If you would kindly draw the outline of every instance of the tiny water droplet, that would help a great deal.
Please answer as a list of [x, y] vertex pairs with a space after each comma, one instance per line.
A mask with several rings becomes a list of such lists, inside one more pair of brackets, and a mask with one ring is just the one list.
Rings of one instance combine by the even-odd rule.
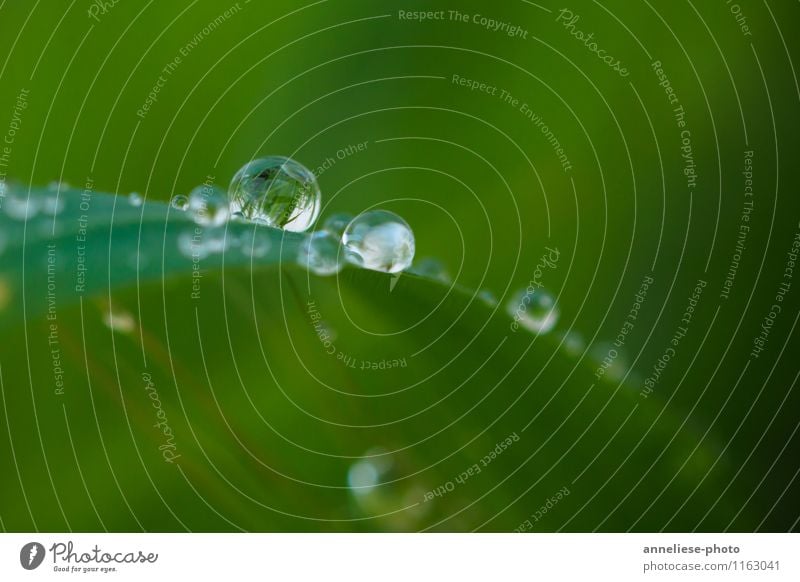
[[128, 201], [131, 206], [138, 207], [142, 205], [144, 201], [143, 197], [140, 193], [136, 192], [131, 192], [128, 196]]
[[349, 223], [342, 239], [345, 247], [347, 260], [366, 269], [391, 273], [403, 271], [411, 265], [415, 250], [415, 242], [413, 233], [409, 225], [395, 213], [383, 210], [375, 210], [362, 213]]
[[136, 329], [136, 323], [133, 315], [126, 311], [117, 311], [110, 308], [104, 312], [103, 321], [108, 328], [116, 332], [123, 333], [130, 333]]
[[450, 283], [451, 279], [443, 262], [435, 258], [428, 257], [422, 259], [418, 262], [409, 270], [415, 274], [439, 281], [445, 283]]
[[220, 226], [226, 223], [230, 215], [229, 201], [225, 192], [216, 186], [209, 184], [203, 184], [190, 192], [189, 197], [188, 208], [191, 213], [196, 224], [203, 226]]
[[311, 228], [318, 218], [321, 206], [321, 194], [314, 174], [301, 164], [292, 159], [280, 156], [272, 156], [249, 162], [238, 171], [233, 178], [228, 191], [231, 212], [235, 213], [240, 212], [245, 219], [274, 227], [296, 232], [303, 232]]
[[326, 276], [335, 274], [341, 271], [343, 267], [343, 250], [338, 238], [333, 234], [325, 230], [310, 233], [301, 245], [298, 256], [298, 263], [317, 275]]
[[179, 194], [173, 196], [170, 202], [170, 204], [175, 210], [184, 211], [188, 208], [189, 201], [188, 197], [184, 195]]
[[376, 466], [368, 460], [361, 460], [351, 465], [348, 474], [348, 484], [353, 494], [359, 496], [367, 495], [378, 485], [380, 474]]
[[558, 320], [559, 312], [554, 299], [549, 293], [540, 288], [530, 293], [527, 289], [522, 289], [511, 296], [507, 304], [507, 312], [523, 327], [535, 333], [547, 333], [552, 330]]
[[323, 224], [323, 229], [331, 233], [341, 239], [348, 224], [353, 220], [353, 216], [348, 213], [336, 213], [327, 218]]

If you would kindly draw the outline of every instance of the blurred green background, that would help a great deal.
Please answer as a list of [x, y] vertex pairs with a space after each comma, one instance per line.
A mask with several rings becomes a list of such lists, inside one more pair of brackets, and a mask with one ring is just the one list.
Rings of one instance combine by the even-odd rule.
[[[784, 275], [798, 230], [798, 111], [796, 2], [739, 3], [713, 2], [582, 2], [566, 8], [546, 2], [458, 2], [467, 22], [451, 17], [449, 2], [138, 2], [117, 2], [5, 2], [0, 7], [0, 134], [15, 126], [1, 171], [22, 186], [59, 182], [120, 195], [140, 191], [151, 206], [213, 178], [223, 187], [245, 162], [264, 155], [290, 155], [319, 174], [325, 216], [381, 206], [403, 215], [416, 233], [417, 256], [441, 259], [458, 287], [404, 275], [390, 293], [390, 277], [347, 269], [337, 278], [311, 277], [293, 265], [215, 268], [203, 273], [201, 300], [191, 299], [191, 277], [142, 277], [139, 285], [114, 286], [78, 302], [71, 295], [75, 272], [58, 272], [58, 325], [65, 388], [56, 395], [42, 271], [17, 275], [19, 264], [43, 265], [46, 238], [27, 228], [22, 252], [0, 252], [2, 414], [0, 418], [0, 517], [4, 530], [215, 531], [594, 531], [784, 531], [798, 528], [797, 282]], [[559, 323], [550, 334], [512, 333], [504, 306], [516, 289], [526, 287], [547, 247], [559, 249], [560, 259], [541, 279], [558, 301]], [[156, 265], [178, 251], [116, 237], [88, 269], [97, 286], [137, 256]], [[698, 279], [707, 283], [687, 331], [651, 394], [641, 392], [678, 328]], [[599, 381], [595, 376], [647, 276], [655, 280], [612, 368]], [[144, 374], [156, 387], [180, 457], [166, 463]], [[789, 284], [759, 357], [750, 352], [783, 282]], [[312, 300], [333, 336], [337, 358], [327, 353], [308, 316]], [[682, 129], [653, 65], [658, 60], [686, 116]], [[743, 223], [749, 226], [729, 296], [721, 297]], [[593, 43], [628, 69], [623, 77], [592, 52]], [[696, 186], [687, 180], [681, 131], [690, 144]], [[361, 362], [404, 360], [405, 367], [362, 371]], [[483, 467], [480, 461], [511, 434], [520, 438]], [[514, 37], [482, 24], [482, 16], [520, 28]], [[752, 151], [753, 197], [745, 198], [746, 151]], [[442, 19], [408, 20], [400, 12], [441, 11]], [[474, 299], [481, 288], [497, 295], [499, 308]], [[484, 92], [453, 83], [455, 76], [487, 84]], [[754, 201], [748, 223], [741, 219], [745, 200]], [[556, 139], [569, 163], [565, 170], [553, 143]], [[524, 114], [536, 112], [552, 135]], [[106, 325], [109, 308], [123, 325]], [[481, 471], [455, 480], [477, 463]], [[363, 142], [363, 152], [339, 153]]]

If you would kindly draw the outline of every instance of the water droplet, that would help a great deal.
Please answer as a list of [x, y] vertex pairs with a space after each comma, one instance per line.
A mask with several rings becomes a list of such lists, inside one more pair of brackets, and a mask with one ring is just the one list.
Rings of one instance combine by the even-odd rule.
[[130, 333], [136, 329], [136, 323], [133, 315], [126, 311], [117, 311], [110, 308], [104, 313], [103, 321], [108, 328], [119, 333]]
[[418, 275], [439, 281], [445, 283], [450, 283], [451, 279], [443, 262], [437, 259], [428, 257], [422, 259], [413, 266], [410, 271]]
[[310, 233], [301, 245], [298, 257], [298, 263], [317, 275], [326, 276], [336, 274], [342, 270], [344, 253], [338, 238], [333, 234], [325, 230]]
[[6, 197], [3, 207], [7, 215], [14, 220], [24, 220], [32, 218], [38, 214], [39, 209], [39, 205], [34, 198], [28, 198], [28, 193], [11, 194]]
[[353, 216], [348, 213], [337, 213], [330, 216], [323, 224], [323, 229], [331, 233], [341, 239], [348, 224], [353, 220]]
[[380, 473], [377, 467], [369, 460], [360, 460], [352, 465], [348, 472], [348, 484], [354, 495], [360, 496], [369, 494], [379, 484]]
[[255, 258], [261, 258], [266, 256], [272, 247], [272, 243], [268, 234], [259, 228], [252, 228], [243, 232], [235, 242], [237, 246], [240, 246], [243, 253], [248, 256]]
[[395, 213], [383, 210], [377, 210], [362, 213], [349, 223], [342, 239], [346, 250], [346, 257], [350, 262], [367, 269], [392, 273], [401, 271], [409, 267], [413, 260], [415, 249], [414, 235], [409, 225]]
[[496, 307], [498, 303], [497, 299], [493, 292], [487, 289], [483, 289], [477, 294], [478, 298], [486, 304], [491, 307]]
[[128, 196], [128, 201], [131, 206], [138, 207], [142, 205], [144, 201], [143, 197], [140, 193], [136, 192], [131, 192]]
[[188, 196], [183, 195], [179, 194], [173, 196], [170, 202], [170, 204], [175, 210], [184, 211], [188, 208], [189, 202]]
[[547, 333], [554, 327], [558, 319], [559, 312], [554, 299], [550, 294], [542, 289], [537, 289], [530, 293], [528, 289], [523, 289], [512, 295], [507, 305], [507, 311], [519, 325], [535, 333]]
[[249, 162], [235, 174], [229, 188], [230, 207], [232, 212], [241, 212], [246, 219], [270, 226], [296, 232], [305, 232], [317, 221], [321, 205], [321, 194], [315, 177], [312, 172], [299, 163], [289, 158], [278, 156], [273, 156]]
[[220, 226], [226, 223], [230, 215], [229, 201], [225, 192], [216, 186], [209, 184], [203, 184], [190, 192], [189, 197], [188, 208], [191, 213], [196, 224], [203, 226]]
[[582, 335], [577, 332], [567, 332], [563, 338], [563, 347], [567, 354], [571, 356], [578, 356], [582, 354], [585, 349], [585, 342]]

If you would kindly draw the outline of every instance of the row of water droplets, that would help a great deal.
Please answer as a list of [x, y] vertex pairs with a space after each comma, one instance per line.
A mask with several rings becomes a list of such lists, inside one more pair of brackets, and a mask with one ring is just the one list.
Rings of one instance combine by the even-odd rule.
[[[317, 223], [321, 208], [321, 193], [314, 174], [297, 161], [282, 156], [272, 156], [249, 162], [234, 175], [227, 192], [212, 184], [207, 183], [194, 189], [188, 196], [175, 195], [170, 202], [173, 209], [190, 213], [199, 231], [182, 233], [178, 247], [184, 255], [195, 257], [223, 252], [231, 246], [239, 246], [253, 256], [264, 256], [269, 250], [270, 240], [266, 233], [259, 231], [258, 226], [266, 226], [304, 234]], [[347, 262], [366, 269], [396, 274], [411, 266], [415, 250], [414, 235], [409, 225], [397, 214], [384, 210], [370, 210], [356, 216], [336, 214], [328, 218], [319, 230], [306, 234], [296, 259], [298, 263], [317, 275], [327, 276], [339, 273]], [[251, 223], [253, 227], [242, 240], [228, 240], [226, 224], [229, 220]], [[141, 197], [135, 194], [132, 203], [141, 203]]]

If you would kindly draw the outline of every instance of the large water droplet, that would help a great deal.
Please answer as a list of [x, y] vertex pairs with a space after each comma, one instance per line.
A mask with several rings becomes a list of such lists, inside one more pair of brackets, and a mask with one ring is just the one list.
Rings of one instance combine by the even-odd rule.
[[338, 236], [324, 230], [309, 234], [301, 245], [298, 257], [298, 263], [317, 275], [326, 276], [336, 274], [342, 270], [344, 254]]
[[554, 327], [558, 319], [559, 312], [554, 299], [550, 294], [542, 289], [537, 289], [531, 292], [527, 289], [522, 289], [511, 296], [507, 304], [507, 311], [519, 325], [535, 333], [547, 333]]
[[394, 273], [404, 270], [410, 266], [413, 260], [415, 249], [414, 235], [409, 225], [395, 213], [383, 210], [377, 210], [362, 213], [349, 223], [342, 239], [346, 250], [346, 256], [349, 261], [366, 269]]
[[323, 224], [323, 229], [331, 233], [341, 240], [342, 237], [349, 223], [353, 220], [353, 216], [348, 213], [336, 213], [327, 218]]
[[225, 192], [216, 186], [209, 184], [203, 184], [190, 192], [188, 205], [189, 213], [190, 211], [196, 224], [203, 226], [220, 226], [226, 223], [230, 215], [229, 201]]
[[181, 211], [185, 211], [188, 207], [189, 203], [189, 200], [187, 196], [180, 194], [173, 196], [170, 201], [170, 204], [173, 209]]
[[273, 156], [252, 161], [240, 169], [233, 178], [228, 191], [231, 213], [241, 212], [246, 219], [274, 227], [296, 232], [305, 232], [317, 221], [321, 205], [321, 194], [315, 177], [312, 172], [299, 163], [289, 158], [278, 156]]

